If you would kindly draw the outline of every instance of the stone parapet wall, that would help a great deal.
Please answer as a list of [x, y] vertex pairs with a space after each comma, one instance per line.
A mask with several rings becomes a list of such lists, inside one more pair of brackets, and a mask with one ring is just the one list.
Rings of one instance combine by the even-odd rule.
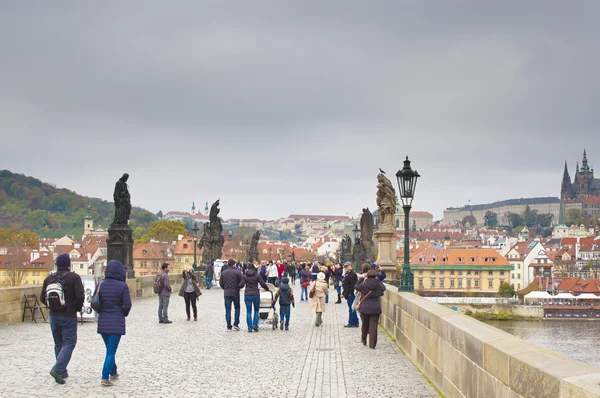
[[[27, 286], [4, 288], [0, 288], [0, 325], [8, 325], [17, 323], [21, 323], [23, 311], [25, 305], [24, 294], [36, 294], [39, 301], [42, 285], [35, 286]], [[150, 297], [157, 295], [153, 292], [153, 284], [154, 276], [144, 276], [126, 280], [132, 300]], [[170, 279], [174, 294], [178, 294], [181, 285], [183, 281], [181, 273], [170, 275]], [[203, 285], [203, 272], [196, 272], [202, 287]], [[31, 316], [28, 310], [25, 315], [25, 322], [31, 321]], [[36, 312], [36, 318], [42, 319], [37, 310]], [[47, 309], [43, 310], [47, 318], [48, 314]]]
[[520, 339], [500, 330], [411, 293], [399, 293], [395, 287], [388, 285], [382, 301], [382, 314], [380, 321], [405, 353], [446, 397], [574, 397], [600, 397], [600, 369], [570, 359]]

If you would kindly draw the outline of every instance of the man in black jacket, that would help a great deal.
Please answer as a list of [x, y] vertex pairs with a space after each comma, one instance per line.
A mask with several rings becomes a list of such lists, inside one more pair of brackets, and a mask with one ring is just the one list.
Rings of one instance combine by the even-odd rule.
[[[232, 259], [229, 259], [226, 266], [224, 266], [219, 279], [219, 283], [224, 292], [225, 308], [225, 313], [228, 331], [234, 330], [239, 331], [240, 305], [240, 297], [239, 292], [242, 279], [241, 271], [235, 267], [236, 262]], [[232, 326], [231, 319], [231, 306], [233, 302], [234, 308], [234, 321]]]
[[56, 361], [50, 372], [50, 374], [58, 384], [65, 384], [64, 378], [68, 377], [67, 368], [77, 341], [77, 313], [82, 310], [85, 296], [82, 282], [79, 275], [70, 271], [71, 263], [68, 253], [57, 256], [56, 263], [57, 271], [50, 274], [44, 281], [39, 300], [50, 308], [49, 321], [55, 345], [54, 349]]
[[355, 299], [355, 290], [354, 288], [358, 280], [358, 277], [354, 271], [350, 262], [347, 262], [344, 264], [345, 272], [344, 278], [342, 284], [343, 291], [342, 292], [343, 297], [347, 300], [349, 311], [349, 319], [348, 324], [344, 327], [359, 327], [359, 320], [356, 311], [351, 308]]

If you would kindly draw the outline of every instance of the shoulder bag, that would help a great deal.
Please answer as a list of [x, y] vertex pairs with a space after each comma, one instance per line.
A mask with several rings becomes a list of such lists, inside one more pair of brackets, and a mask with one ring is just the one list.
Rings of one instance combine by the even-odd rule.
[[90, 305], [92, 309], [98, 313], [100, 313], [102, 309], [102, 306], [100, 300], [100, 291], [101, 283], [100, 283], [96, 292], [92, 298]]
[[315, 294], [316, 286], [316, 281], [315, 281], [309, 292], [309, 298], [313, 298]]
[[373, 290], [370, 290], [359, 302], [356, 298], [355, 301], [353, 304], [357, 302], [355, 310], [358, 311], [359, 311], [361, 305], [364, 300], [370, 295]]

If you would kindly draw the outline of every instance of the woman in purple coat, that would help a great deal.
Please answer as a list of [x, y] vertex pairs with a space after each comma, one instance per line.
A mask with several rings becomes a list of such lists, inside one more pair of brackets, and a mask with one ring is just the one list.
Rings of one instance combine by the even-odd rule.
[[129, 314], [132, 304], [130, 295], [127, 284], [125, 282], [126, 277], [125, 270], [121, 262], [117, 260], [111, 260], [108, 263], [105, 273], [105, 278], [101, 283], [99, 287], [100, 300], [102, 309], [98, 316], [97, 333], [101, 335], [106, 347], [106, 355], [102, 371], [101, 385], [106, 386], [113, 386], [113, 381], [118, 378], [117, 368], [115, 360], [116, 352], [122, 335], [126, 334], [125, 321], [125, 317]]
[[377, 334], [378, 322], [381, 311], [380, 299], [386, 289], [385, 285], [377, 278], [377, 273], [373, 268], [367, 272], [367, 278], [360, 281], [355, 285], [355, 290], [361, 292], [362, 296], [358, 311], [360, 314], [362, 322], [361, 331], [361, 340], [364, 346], [367, 344], [366, 338], [369, 334], [369, 347], [374, 349], [377, 343]]

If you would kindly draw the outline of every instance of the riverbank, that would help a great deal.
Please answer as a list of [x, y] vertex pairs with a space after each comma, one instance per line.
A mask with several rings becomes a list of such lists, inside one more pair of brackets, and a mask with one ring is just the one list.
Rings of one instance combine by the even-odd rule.
[[500, 321], [526, 321], [539, 322], [544, 318], [542, 318], [535, 316], [526, 316], [513, 313], [509, 312], [499, 311], [498, 313], [484, 312], [466, 310], [464, 314], [472, 317], [478, 320], [483, 321], [493, 320]]

